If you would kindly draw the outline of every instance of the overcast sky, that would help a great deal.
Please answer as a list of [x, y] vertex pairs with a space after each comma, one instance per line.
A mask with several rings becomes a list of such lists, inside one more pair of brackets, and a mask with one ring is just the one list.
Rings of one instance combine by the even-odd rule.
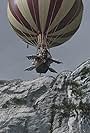
[[[29, 72], [24, 72], [24, 69], [30, 65], [29, 59], [28, 61], [25, 56], [28, 55], [34, 54], [36, 51], [36, 49], [32, 47], [31, 46], [28, 50], [26, 47], [25, 43], [20, 40], [12, 30], [8, 22], [7, 15], [7, 0], [0, 0], [0, 80], [8, 79], [6, 80], [15, 79], [30, 79], [30, 80], [35, 78], [38, 77], [38, 76], [35, 71]], [[51, 53], [55, 59], [60, 59], [63, 61], [63, 65], [61, 65], [53, 64], [53, 67], [60, 73], [61, 71], [68, 70], [72, 71], [73, 70], [79, 65], [83, 62], [88, 59], [90, 59], [90, 0], [83, 0], [84, 4], [84, 11], [82, 23], [78, 31], [72, 38], [72, 39], [67, 42], [61, 46], [51, 49]], [[52, 74], [48, 72], [47, 75], [52, 75]]]

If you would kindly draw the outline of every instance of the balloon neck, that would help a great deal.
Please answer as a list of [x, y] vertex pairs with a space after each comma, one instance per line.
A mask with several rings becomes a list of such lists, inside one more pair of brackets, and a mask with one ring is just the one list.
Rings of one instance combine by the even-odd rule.
[[39, 34], [38, 37], [38, 48], [41, 48], [39, 47], [43, 48], [47, 48], [48, 50], [48, 48], [46, 40], [46, 36], [43, 34]]

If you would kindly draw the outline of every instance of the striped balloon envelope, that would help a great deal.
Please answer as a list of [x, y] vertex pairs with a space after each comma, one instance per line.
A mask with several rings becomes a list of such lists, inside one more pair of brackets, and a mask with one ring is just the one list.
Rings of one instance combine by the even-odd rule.
[[8, 0], [8, 7], [7, 12], [9, 21], [12, 27], [19, 37], [21, 38], [27, 43], [33, 46], [38, 46], [38, 36], [40, 35], [44, 37], [47, 44], [48, 48], [51, 48], [62, 44], [71, 38], [78, 29], [80, 25], [82, 19], [83, 9], [83, 5], [82, 0]]

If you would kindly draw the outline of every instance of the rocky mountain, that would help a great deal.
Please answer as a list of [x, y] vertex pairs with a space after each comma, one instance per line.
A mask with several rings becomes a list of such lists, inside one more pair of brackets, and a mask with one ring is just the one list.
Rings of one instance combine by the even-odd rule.
[[39, 78], [32, 81], [13, 80], [11, 81], [0, 81], [0, 133], [90, 133], [90, 59], [82, 64], [72, 72], [66, 71], [63, 72], [59, 74], [55, 77], [49, 76], [39, 77]]

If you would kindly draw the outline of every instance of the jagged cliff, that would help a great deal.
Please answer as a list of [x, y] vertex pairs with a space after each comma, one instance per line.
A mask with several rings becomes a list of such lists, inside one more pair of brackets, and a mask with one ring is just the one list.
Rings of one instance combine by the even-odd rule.
[[72, 72], [66, 71], [59, 74], [55, 77], [47, 76], [49, 77], [41, 77], [35, 80], [31, 81], [14, 80], [10, 81], [0, 81], [0, 133], [90, 133], [90, 60], [88, 60], [81, 65], [75, 70]]

